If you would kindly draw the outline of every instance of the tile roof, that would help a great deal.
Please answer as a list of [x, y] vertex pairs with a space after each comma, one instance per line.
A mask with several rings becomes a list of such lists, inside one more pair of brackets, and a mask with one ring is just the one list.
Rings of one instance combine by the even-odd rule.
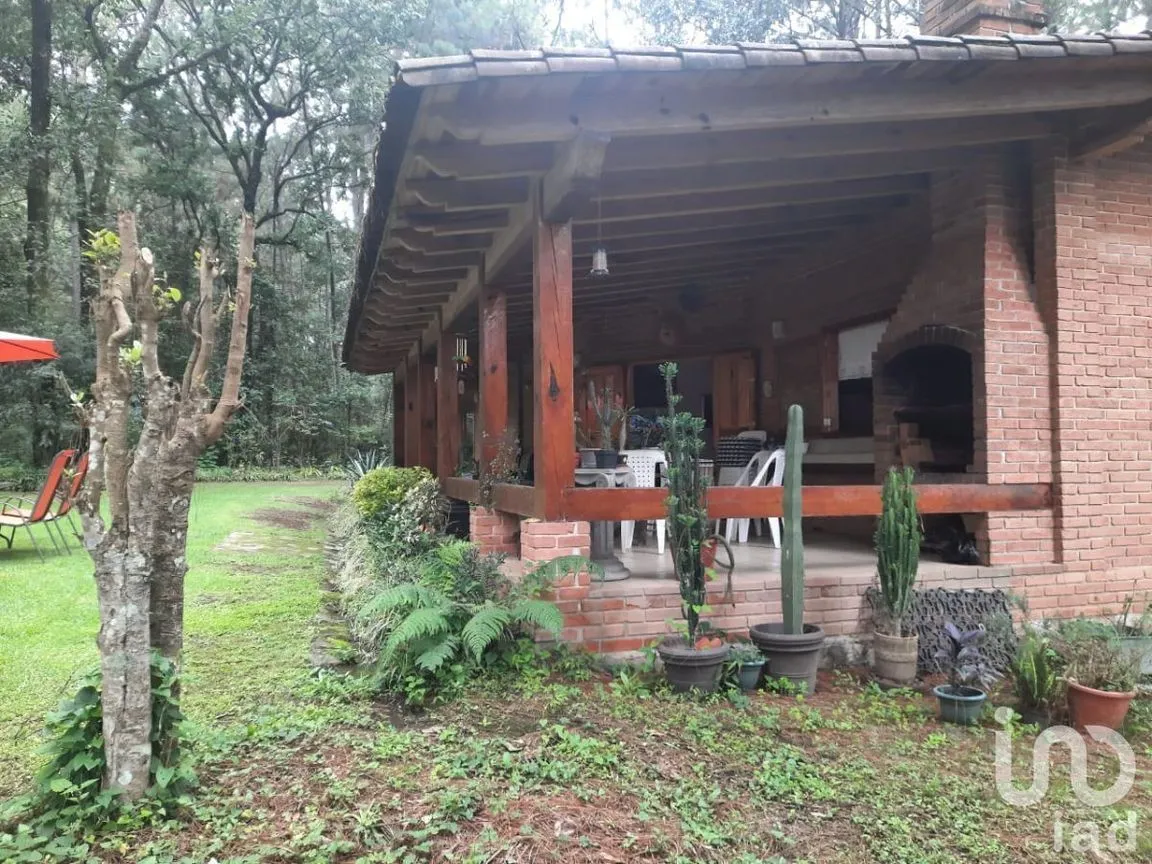
[[946, 37], [918, 35], [889, 39], [822, 40], [800, 39], [780, 43], [706, 46], [615, 48], [548, 48], [532, 50], [473, 50], [467, 54], [441, 57], [404, 59], [398, 62], [398, 81], [413, 87], [463, 83], [484, 78], [538, 75], [569, 72], [592, 73], [622, 71], [740, 70], [777, 66], [799, 66], [833, 63], [898, 63], [922, 61], [998, 61], [1071, 57], [1095, 57], [1152, 52], [1152, 30], [1133, 35], [1116, 34], [968, 36]]

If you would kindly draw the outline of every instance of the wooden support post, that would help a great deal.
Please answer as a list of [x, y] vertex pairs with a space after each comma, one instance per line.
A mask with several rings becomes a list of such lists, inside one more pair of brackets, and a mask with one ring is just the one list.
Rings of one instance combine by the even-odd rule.
[[575, 444], [573, 378], [572, 253], [571, 222], [551, 223], [541, 221], [536, 223], [533, 247], [533, 313], [534, 465], [535, 483], [545, 520], [556, 520], [562, 517], [564, 490], [573, 485]]
[[480, 453], [483, 467], [490, 465], [497, 455], [501, 439], [505, 432], [508, 422], [507, 316], [506, 294], [501, 290], [485, 285], [481, 288], [480, 305], [480, 338], [478, 363], [479, 373]]
[[407, 362], [405, 383], [404, 446], [404, 465], [412, 468], [421, 464], [420, 449], [420, 402], [421, 390], [419, 377], [420, 373], [420, 366], [417, 360], [409, 358]]
[[437, 370], [436, 387], [437, 401], [436, 424], [436, 473], [439, 478], [453, 477], [458, 469], [462, 432], [460, 418], [456, 350], [456, 336], [444, 330], [440, 337], [437, 350]]
[[407, 404], [405, 396], [405, 383], [398, 380], [393, 374], [393, 394], [392, 430], [393, 434], [392, 448], [393, 464], [397, 466], [406, 466], [405, 436], [407, 417]]
[[422, 356], [418, 359], [420, 396], [419, 401], [420, 417], [419, 464], [434, 473], [437, 467], [436, 448], [436, 421], [437, 395], [433, 363]]

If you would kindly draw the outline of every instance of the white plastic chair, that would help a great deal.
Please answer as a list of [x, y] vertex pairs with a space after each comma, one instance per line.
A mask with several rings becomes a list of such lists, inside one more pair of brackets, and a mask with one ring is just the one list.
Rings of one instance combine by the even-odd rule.
[[747, 439], [752, 439], [756, 440], [762, 445], [766, 444], [767, 440], [767, 432], [762, 430], [747, 430], [737, 434], [736, 438]]
[[[621, 450], [633, 474], [636, 488], [653, 488], [657, 487], [656, 476], [656, 469], [658, 465], [665, 469], [667, 464], [663, 450], [657, 449]], [[621, 548], [626, 551], [632, 547], [635, 523], [631, 521], [621, 521]], [[665, 545], [666, 520], [656, 520], [656, 535], [658, 552], [663, 556]]]
[[[753, 487], [782, 485], [784, 471], [785, 453], [784, 449], [777, 449], [769, 453], [762, 451], [751, 460], [736, 484]], [[747, 543], [751, 518], [729, 519], [726, 527], [725, 538], [731, 544], [737, 537], [740, 544]], [[780, 520], [776, 517], [767, 517], [767, 519], [775, 548], [780, 548]]]

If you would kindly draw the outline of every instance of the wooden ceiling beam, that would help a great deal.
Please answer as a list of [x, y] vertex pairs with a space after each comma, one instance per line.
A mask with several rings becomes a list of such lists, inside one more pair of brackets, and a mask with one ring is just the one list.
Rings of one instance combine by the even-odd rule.
[[874, 198], [852, 201], [820, 203], [812, 205], [784, 205], [758, 210], [746, 210], [715, 214], [704, 220], [695, 215], [661, 217], [657, 216], [634, 220], [616, 220], [603, 227], [594, 220], [577, 224], [574, 229], [575, 243], [593, 242], [599, 234], [609, 247], [622, 239], [670, 234], [683, 231], [726, 228], [739, 229], [755, 225], [763, 227], [800, 225], [807, 223], [822, 223], [837, 219], [852, 219], [878, 215], [905, 205], [908, 201], [907, 196], [892, 196], [888, 198]]
[[1152, 133], [1152, 98], [1117, 112], [1113, 117], [1106, 121], [1078, 132], [1073, 136], [1069, 147], [1071, 158], [1083, 160], [1109, 157], [1122, 152], [1136, 145]]
[[381, 259], [417, 274], [471, 267], [478, 265], [483, 260], [483, 252], [479, 250], [440, 254], [427, 256], [421, 253], [400, 252], [388, 250], [384, 252]]
[[500, 207], [512, 207], [529, 199], [531, 180], [527, 177], [509, 177], [504, 178], [473, 180], [464, 182], [449, 178], [410, 179], [405, 183], [403, 196], [398, 203], [402, 206], [415, 204], [441, 209], [446, 212], [474, 211]]
[[[868, 123], [845, 128], [802, 127], [777, 130], [747, 130], [667, 138], [620, 138], [609, 149], [604, 171], [655, 170], [799, 158], [950, 148], [1047, 137], [1055, 132], [1055, 123], [1042, 115], [1013, 115], [980, 119], [951, 119], [897, 123]], [[503, 148], [475, 146], [473, 152], [500, 152]], [[518, 147], [539, 145], [512, 145]]]
[[[575, 137], [559, 150], [554, 164], [542, 178], [534, 182], [529, 199], [509, 213], [509, 226], [497, 233], [481, 264], [468, 272], [441, 310], [440, 321], [425, 330], [413, 350], [432, 345], [438, 340], [440, 323], [450, 327], [466, 308], [477, 301], [482, 284], [497, 285], [510, 264], [527, 249], [538, 219], [545, 221], [564, 221], [570, 219], [586, 206], [595, 190], [609, 139], [601, 133], [585, 132]], [[467, 185], [456, 181], [445, 182]]]
[[440, 236], [411, 228], [395, 229], [389, 236], [386, 248], [399, 248], [431, 256], [444, 255], [473, 250], [483, 250], [489, 246], [492, 238], [492, 232], [462, 234], [458, 235]]
[[422, 207], [400, 208], [397, 219], [415, 231], [431, 233], [438, 237], [456, 236], [497, 231], [509, 227], [510, 215], [507, 209], [495, 209], [487, 211], [463, 212], [448, 212], [442, 209]]
[[475, 147], [471, 142], [450, 140], [445, 142], [431, 143], [421, 143], [414, 146], [413, 153], [417, 165], [423, 165], [426, 170], [440, 176], [472, 179], [541, 173], [548, 171], [555, 162], [554, 144], [548, 143], [533, 143], [496, 148]]
[[940, 150], [787, 160], [776, 162], [736, 163], [685, 169], [671, 173], [667, 169], [641, 170], [604, 174], [601, 195], [604, 201], [638, 198], [660, 198], [691, 193], [708, 193], [805, 185], [813, 183], [839, 183], [844, 181], [925, 173], [949, 168], [973, 161], [981, 152], [980, 148], [950, 148]]
[[889, 178], [876, 178], [829, 183], [814, 183], [810, 185], [778, 187], [767, 193], [761, 189], [744, 189], [714, 194], [694, 193], [654, 198], [603, 202], [601, 223], [665, 217], [722, 213], [802, 204], [840, 202], [848, 200], [926, 193], [928, 186], [927, 175], [903, 175]]
[[946, 119], [1054, 112], [1137, 103], [1152, 97], [1152, 78], [1145, 69], [1135, 69], [1121, 73], [1072, 71], [1030, 76], [976, 76], [943, 84], [937, 79], [871, 80], [858, 83], [832, 82], [804, 87], [743, 86], [731, 83], [688, 90], [677, 75], [655, 80], [649, 88], [607, 99], [602, 93], [581, 93], [565, 98], [548, 99], [546, 89], [535, 99], [531, 115], [527, 117], [521, 100], [502, 100], [497, 96], [440, 103], [428, 107], [424, 138], [434, 139], [446, 131], [458, 138], [491, 145], [567, 140], [581, 129], [594, 129], [617, 137], [677, 134], [802, 126]]
[[615, 255], [717, 245], [727, 242], [737, 242], [758, 240], [773, 241], [782, 238], [796, 238], [803, 237], [810, 241], [825, 239], [831, 230], [847, 227], [858, 223], [862, 217], [842, 217], [838, 219], [797, 223], [793, 225], [774, 223], [767, 226], [751, 225], [739, 228], [709, 228], [706, 223], [698, 229], [621, 238], [587, 239], [574, 246], [576, 256], [588, 255], [598, 246], [603, 245], [608, 251], [610, 259]]

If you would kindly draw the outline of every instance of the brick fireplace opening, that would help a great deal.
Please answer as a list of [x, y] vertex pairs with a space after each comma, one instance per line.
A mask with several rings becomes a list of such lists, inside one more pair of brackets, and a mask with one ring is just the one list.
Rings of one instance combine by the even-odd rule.
[[973, 352], [977, 345], [976, 335], [961, 328], [944, 325], [928, 325], [911, 332], [882, 348], [876, 364], [878, 394], [894, 430], [892, 462], [913, 466], [924, 481], [961, 482], [974, 472], [976, 441]]

